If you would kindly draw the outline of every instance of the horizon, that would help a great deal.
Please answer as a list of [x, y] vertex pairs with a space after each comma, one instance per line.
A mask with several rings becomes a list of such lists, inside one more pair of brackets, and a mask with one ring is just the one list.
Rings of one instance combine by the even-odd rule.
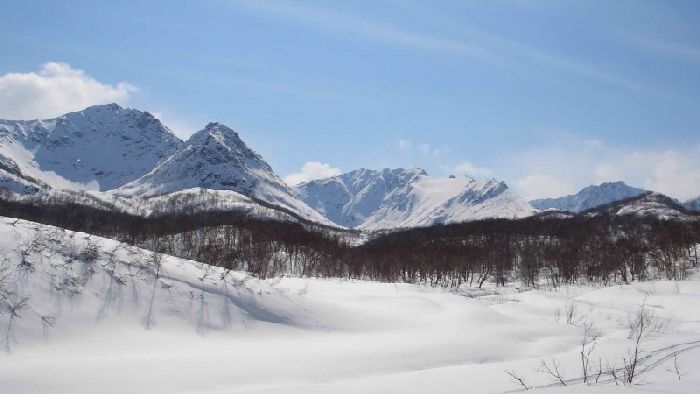
[[7, 19], [4, 37], [0, 42], [0, 118], [19, 119], [49, 118], [107, 102], [150, 112], [183, 139], [215, 120], [232, 128], [284, 178], [310, 180], [366, 168], [422, 168], [435, 177], [461, 175], [502, 180], [527, 200], [573, 194], [587, 186], [615, 180], [684, 200], [700, 196], [699, 98], [700, 28], [692, 22], [700, 7], [696, 2], [653, 3], [625, 1], [594, 8], [586, 1], [565, 5], [549, 2], [495, 2], [477, 7], [474, 3], [446, 2], [432, 7], [422, 2], [365, 3], [208, 1], [168, 9], [151, 3], [93, 4], [87, 1], [70, 10], [54, 2], [14, 3], [0, 5]]

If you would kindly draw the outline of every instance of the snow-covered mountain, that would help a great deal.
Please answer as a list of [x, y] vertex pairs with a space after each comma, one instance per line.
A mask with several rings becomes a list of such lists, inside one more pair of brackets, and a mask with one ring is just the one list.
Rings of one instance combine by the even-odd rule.
[[85, 110], [66, 114], [54, 119], [20, 121], [0, 120], [0, 161], [4, 179], [8, 172], [25, 179], [32, 178], [55, 188], [78, 189], [86, 188], [104, 190], [114, 189], [140, 177], [149, 171], [161, 160], [178, 150], [183, 144], [170, 130], [149, 113], [121, 107], [115, 104], [91, 106]]
[[[259, 155], [247, 147], [234, 131], [218, 123], [211, 123], [203, 130], [193, 135], [186, 143], [177, 138], [167, 127], [149, 113], [110, 104], [90, 107], [82, 111], [66, 114], [55, 119], [22, 121], [0, 120], [0, 188], [21, 195], [33, 194], [50, 188], [57, 190], [98, 190], [131, 197], [149, 197], [192, 189], [228, 190], [236, 193], [217, 193], [217, 199], [231, 199], [230, 203], [217, 201], [216, 206], [240, 207], [242, 200], [247, 210], [272, 212], [264, 203], [272, 204], [288, 210], [304, 219], [328, 225], [333, 224], [302, 202]], [[135, 210], [151, 205], [137, 198], [129, 209]], [[109, 201], [111, 197], [97, 193], [94, 198]], [[276, 218], [281, 213], [274, 212]]]
[[678, 220], [683, 221], [700, 219], [699, 215], [687, 209], [674, 199], [659, 193], [651, 192], [646, 192], [644, 194], [594, 208], [582, 213], [582, 215], [591, 216], [595, 216], [604, 212], [611, 215], [618, 216], [652, 217], [663, 220]]
[[494, 180], [478, 181], [467, 176], [453, 177], [440, 179], [431, 177], [422, 169], [384, 169], [380, 171], [361, 169], [330, 178], [302, 183], [296, 187], [300, 195], [307, 204], [335, 223], [343, 226], [367, 230], [422, 226], [443, 223], [449, 223], [488, 218], [514, 218], [532, 215], [535, 211], [527, 202], [510, 190], [505, 183]]
[[305, 218], [324, 224], [333, 224], [308, 206], [275, 174], [270, 166], [262, 157], [247, 146], [235, 131], [219, 123], [210, 123], [203, 129], [191, 136], [184, 146], [171, 156], [161, 162], [152, 170], [140, 178], [129, 183], [114, 191], [117, 195], [146, 197], [160, 195], [193, 188], [200, 188], [216, 190], [231, 190], [243, 195], [293, 211]]
[[577, 194], [556, 198], [551, 198], [539, 199], [530, 201], [530, 204], [534, 207], [541, 210], [554, 209], [565, 211], [580, 212], [602, 205], [632, 197], [638, 196], [649, 191], [637, 188], [629, 186], [623, 182], [605, 182], [601, 184], [589, 186], [581, 190]]
[[700, 197], [698, 197], [693, 199], [689, 200], [684, 204], [686, 208], [695, 211], [700, 211]]

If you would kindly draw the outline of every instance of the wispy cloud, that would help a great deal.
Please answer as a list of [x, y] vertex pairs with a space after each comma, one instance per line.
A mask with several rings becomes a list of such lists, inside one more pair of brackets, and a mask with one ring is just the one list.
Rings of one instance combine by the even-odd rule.
[[211, 82], [212, 84], [246, 88], [258, 90], [265, 90], [285, 94], [307, 97], [315, 99], [354, 102], [373, 104], [385, 104], [381, 100], [364, 97], [348, 94], [343, 94], [332, 91], [309, 88], [304, 86], [285, 83], [263, 81], [249, 78], [230, 78], [227, 76], [223, 75], [218, 79]]
[[312, 27], [380, 40], [385, 42], [428, 50], [453, 52], [485, 60], [494, 60], [494, 54], [484, 48], [462, 41], [428, 35], [377, 23], [370, 22], [360, 18], [319, 8], [275, 1], [233, 0], [233, 4], [253, 10], [288, 18]]
[[700, 64], [700, 48], [698, 47], [683, 43], [674, 42], [636, 35], [628, 34], [622, 34], [627, 41], [638, 46], [650, 49], [654, 51], [672, 55], [680, 59], [687, 61], [696, 65]]
[[457, 28], [467, 34], [473, 36], [483, 42], [488, 43], [489, 47], [493, 48], [508, 54], [512, 57], [516, 58], [522, 58], [555, 68], [595, 81], [609, 85], [636, 92], [650, 92], [654, 90], [642, 84], [641, 84], [607, 71], [595, 66], [544, 51], [523, 43], [509, 39], [462, 24]]
[[463, 161], [452, 167], [452, 171], [461, 175], [462, 174], [471, 176], [476, 177], [485, 177], [490, 176], [493, 174], [492, 170], [483, 167], [479, 167], [475, 165], [468, 161]]
[[399, 139], [398, 141], [397, 139], [396, 145], [400, 151], [406, 152], [410, 150], [412, 144], [410, 140], [404, 139]]
[[357, 17], [320, 8], [274, 1], [234, 0], [232, 4], [252, 10], [289, 19], [313, 28], [356, 36], [362, 36], [389, 43], [425, 50], [437, 51], [461, 55], [485, 62], [502, 64], [508, 63], [515, 67], [520, 65], [523, 58], [594, 81], [634, 92], [654, 93], [654, 89], [598, 67], [541, 50], [517, 41], [512, 40], [462, 24], [456, 29], [470, 37], [470, 40], [439, 37], [372, 22]]

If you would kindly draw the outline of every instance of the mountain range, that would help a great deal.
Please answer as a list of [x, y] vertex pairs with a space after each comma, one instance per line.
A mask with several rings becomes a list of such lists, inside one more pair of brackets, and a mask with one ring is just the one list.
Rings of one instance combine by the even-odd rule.
[[[150, 113], [109, 104], [94, 106], [53, 119], [37, 120], [0, 120], [0, 188], [21, 195], [56, 195], [61, 190], [92, 190], [86, 199], [140, 214], [158, 212], [168, 207], [172, 209], [238, 209], [264, 216], [295, 218], [325, 225], [370, 231], [458, 222], [490, 218], [521, 218], [546, 210], [582, 212], [598, 206], [649, 193], [620, 182], [610, 182], [588, 187], [573, 195], [527, 202], [502, 182], [494, 179], [478, 180], [467, 176], [431, 177], [421, 168], [372, 170], [361, 169], [325, 179], [313, 180], [290, 188], [261, 156], [246, 145], [235, 131], [221, 123], [211, 123], [183, 142]], [[700, 198], [687, 202], [686, 209], [700, 209]]]
[[476, 180], [467, 176], [440, 178], [432, 178], [423, 170], [418, 168], [404, 169], [384, 169], [380, 171], [361, 169], [330, 178], [302, 183], [296, 187], [303, 200], [310, 206], [337, 224], [347, 227], [369, 230], [424, 226], [442, 223], [449, 223], [488, 218], [518, 218], [532, 215], [535, 211], [526, 201], [509, 189], [505, 183], [493, 179], [487, 180]]

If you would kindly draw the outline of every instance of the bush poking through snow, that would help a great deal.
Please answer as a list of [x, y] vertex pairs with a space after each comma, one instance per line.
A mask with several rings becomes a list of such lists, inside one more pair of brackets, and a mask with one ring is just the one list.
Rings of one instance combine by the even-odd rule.
[[629, 349], [626, 356], [622, 358], [623, 364], [623, 381], [627, 384], [635, 384], [638, 377], [639, 369], [641, 362], [644, 358], [644, 351], [642, 348], [642, 341], [652, 334], [660, 331], [663, 327], [663, 325], [652, 311], [646, 307], [646, 297], [639, 309], [630, 319], [628, 323], [630, 328], [629, 337], [633, 342], [633, 347]]
[[[593, 372], [590, 362], [592, 353], [595, 349], [600, 334], [596, 330], [591, 322], [588, 322], [583, 324], [583, 334], [581, 342], [580, 354], [583, 382], [585, 383], [589, 383], [590, 377]], [[600, 370], [599, 368], [598, 379], [600, 376]]]
[[514, 383], [518, 384], [521, 387], [525, 390], [529, 390], [532, 388], [526, 382], [523, 377], [519, 376], [515, 371], [507, 370], [504, 372], [511, 377]]
[[540, 362], [538, 371], [547, 375], [556, 383], [558, 383], [563, 386], [567, 386], [566, 379], [565, 379], [563, 370], [561, 368], [561, 363], [554, 358], [552, 358], [548, 361], [542, 359]]

